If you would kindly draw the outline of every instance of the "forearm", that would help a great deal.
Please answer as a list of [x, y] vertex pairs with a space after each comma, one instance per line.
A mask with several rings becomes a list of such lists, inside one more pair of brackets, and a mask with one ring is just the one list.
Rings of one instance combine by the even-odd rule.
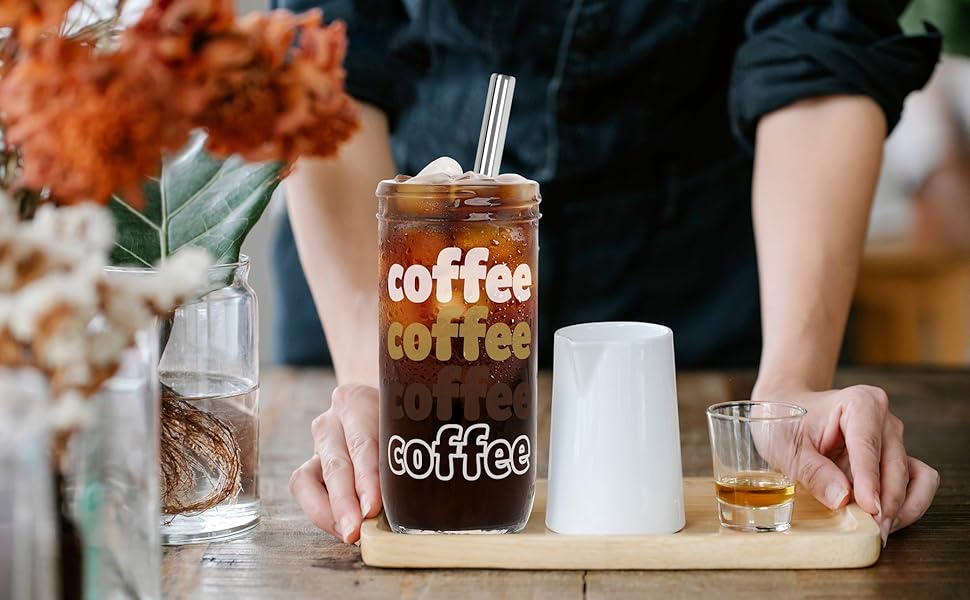
[[886, 125], [880, 108], [869, 98], [843, 96], [804, 101], [772, 113], [759, 121], [753, 187], [753, 209], [759, 268], [764, 342], [757, 391], [782, 387], [821, 390], [831, 387], [862, 253], [871, 203], [880, 165]]
[[342, 147], [337, 157], [325, 160], [300, 160], [286, 182], [288, 210], [302, 265], [327, 337], [338, 379], [341, 383], [356, 382], [378, 385], [377, 231], [375, 190], [378, 180], [394, 177], [395, 171], [390, 149], [386, 117], [377, 109], [363, 104], [361, 108], [362, 130]]

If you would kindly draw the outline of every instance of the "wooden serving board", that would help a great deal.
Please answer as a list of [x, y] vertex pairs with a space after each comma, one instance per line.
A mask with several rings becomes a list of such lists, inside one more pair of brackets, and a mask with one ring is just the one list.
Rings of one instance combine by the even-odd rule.
[[421, 568], [576, 569], [585, 570], [610, 569], [820, 569], [865, 567], [877, 562], [881, 548], [880, 532], [873, 518], [854, 503], [838, 511], [829, 510], [800, 488], [797, 492], [792, 528], [788, 532], [750, 533], [727, 530], [719, 526], [711, 478], [685, 478], [686, 527], [676, 534], [645, 536], [577, 536], [556, 534], [545, 528], [546, 480], [540, 480], [530, 521], [522, 532], [509, 535], [405, 535], [392, 532], [383, 515], [366, 521], [362, 526], [361, 547], [363, 562], [380, 567]]

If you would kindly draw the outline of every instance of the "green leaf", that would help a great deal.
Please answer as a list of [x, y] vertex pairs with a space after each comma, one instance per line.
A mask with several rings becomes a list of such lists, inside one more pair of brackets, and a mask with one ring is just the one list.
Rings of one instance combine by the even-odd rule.
[[237, 157], [221, 160], [213, 158], [204, 151], [204, 136], [199, 135], [180, 153], [166, 160], [159, 179], [150, 179], [143, 187], [146, 204], [140, 211], [116, 195], [108, 206], [116, 221], [116, 243], [111, 255], [111, 263], [118, 265], [152, 266], [186, 246], [200, 247], [209, 251], [217, 264], [237, 262], [243, 240], [258, 220], [279, 183], [282, 172], [281, 162], [250, 164]]

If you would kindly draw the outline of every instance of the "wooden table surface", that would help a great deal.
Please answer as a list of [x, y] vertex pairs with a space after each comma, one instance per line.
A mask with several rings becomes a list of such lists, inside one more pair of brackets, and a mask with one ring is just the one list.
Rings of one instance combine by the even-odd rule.
[[[658, 597], [757, 598], [772, 593], [778, 597], [817, 598], [842, 596], [856, 598], [970, 598], [970, 371], [866, 370], [840, 372], [839, 385], [866, 383], [884, 387], [890, 394], [892, 410], [905, 421], [908, 451], [939, 469], [943, 482], [933, 506], [918, 524], [892, 536], [878, 563], [869, 569], [829, 571], [586, 571], [400, 570], [373, 569], [362, 564], [358, 547], [344, 545], [314, 528], [302, 515], [286, 489], [291, 471], [312, 453], [308, 423], [326, 407], [335, 381], [330, 372], [319, 370], [272, 370], [264, 374], [261, 401], [261, 489], [264, 517], [256, 530], [234, 541], [166, 548], [163, 563], [163, 592], [169, 598], [515, 598], [625, 598]], [[690, 373], [679, 376], [680, 421], [685, 475], [710, 475], [711, 469], [704, 410], [711, 403], [746, 397], [754, 380], [748, 374]], [[540, 377], [539, 475], [544, 478], [548, 436], [549, 377]]]

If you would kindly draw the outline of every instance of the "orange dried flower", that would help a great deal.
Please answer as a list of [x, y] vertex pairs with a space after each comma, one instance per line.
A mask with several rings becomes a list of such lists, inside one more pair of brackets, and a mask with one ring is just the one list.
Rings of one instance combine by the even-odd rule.
[[[302, 155], [325, 157], [335, 154], [340, 143], [350, 138], [358, 127], [358, 117], [355, 105], [344, 90], [344, 72], [342, 65], [346, 51], [346, 37], [344, 23], [337, 22], [325, 27], [320, 26], [322, 15], [317, 12], [309, 15], [309, 20], [302, 26], [298, 48], [293, 51], [285, 68], [277, 70], [282, 107], [273, 132], [272, 153], [291, 161]], [[273, 34], [271, 28], [266, 28], [267, 35]]]
[[17, 185], [37, 191], [47, 186], [55, 200], [66, 203], [85, 200], [108, 201], [112, 193], [120, 192], [137, 202], [144, 178], [159, 172], [162, 151], [179, 148], [187, 141], [190, 125], [166, 98], [173, 83], [168, 73], [158, 69], [147, 69], [119, 54], [96, 54], [85, 44], [59, 38], [46, 38], [38, 43], [28, 59], [16, 63], [0, 82], [0, 114], [7, 125], [6, 140], [20, 149], [24, 165]]
[[0, 0], [0, 27], [9, 27], [14, 31], [17, 38], [23, 42], [31, 42], [44, 32], [57, 32], [68, 9], [73, 5], [75, 0]]
[[[208, 149], [223, 155], [237, 153], [252, 161], [276, 159], [292, 162], [301, 155], [329, 156], [335, 153], [339, 143], [348, 139], [357, 127], [357, 116], [353, 103], [343, 90], [344, 71], [341, 66], [346, 46], [346, 38], [342, 22], [322, 27], [322, 13], [314, 11], [298, 16], [282, 11], [266, 14], [254, 14], [242, 21], [240, 27], [257, 46], [255, 60], [244, 68], [227, 70], [221, 79], [222, 89], [211, 97], [206, 110], [200, 114], [199, 123], [209, 131]], [[300, 33], [300, 45], [287, 55], [295, 31]]]
[[155, 0], [145, 10], [137, 23], [124, 32], [122, 38], [122, 50], [134, 54], [146, 55], [152, 59], [157, 59], [171, 67], [183, 66], [194, 58], [194, 54], [199, 44], [214, 36], [230, 32], [235, 24], [235, 9], [233, 0]]
[[[219, 16], [224, 8], [219, 0], [204, 0], [202, 9], [175, 19], [169, 14], [180, 6], [179, 2], [159, 3], [136, 26], [123, 33], [122, 48], [160, 62], [173, 70], [182, 87], [181, 100], [194, 125], [208, 130], [207, 149], [218, 155], [241, 154], [246, 160], [282, 160], [290, 163], [301, 155], [329, 156], [335, 153], [338, 145], [352, 135], [358, 124], [355, 106], [343, 89], [344, 72], [341, 66], [347, 45], [344, 24], [322, 25], [322, 14], [318, 9], [298, 16], [286, 11], [253, 14], [227, 28], [225, 19]], [[299, 32], [300, 44], [293, 49], [293, 39]]]
[[[162, 152], [181, 148], [193, 127], [208, 130], [208, 149], [217, 155], [239, 154], [250, 161], [277, 160], [292, 163], [301, 155], [330, 156], [358, 127], [356, 107], [344, 90], [345, 27], [340, 22], [324, 26], [320, 10], [298, 15], [285, 11], [252, 15], [237, 22], [233, 0], [152, 0], [136, 24], [122, 32], [117, 52], [100, 53], [89, 42], [36, 34], [28, 45], [19, 36], [15, 44], [0, 46], [0, 121], [6, 127], [4, 142], [20, 154], [22, 168], [16, 185], [36, 191], [48, 188], [54, 200], [65, 204], [88, 199], [106, 202], [114, 192], [138, 203], [143, 178], [158, 173]], [[20, 31], [40, 31], [60, 21], [74, 0], [0, 0], [0, 26], [6, 23]]]

